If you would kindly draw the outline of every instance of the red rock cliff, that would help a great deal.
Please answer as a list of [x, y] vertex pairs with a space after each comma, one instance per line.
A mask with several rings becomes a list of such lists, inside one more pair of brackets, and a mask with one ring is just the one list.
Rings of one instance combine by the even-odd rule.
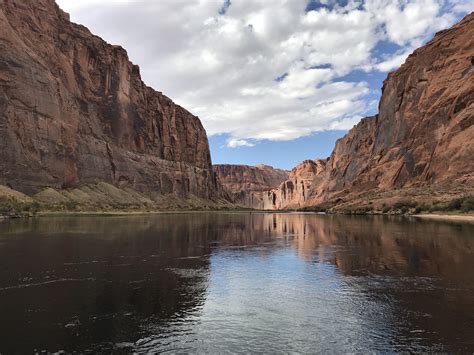
[[143, 191], [184, 196], [188, 194], [209, 198], [216, 194], [217, 184], [213, 173], [206, 133], [199, 119], [160, 93], [145, 85], [141, 79], [138, 66], [132, 65], [123, 47], [109, 45], [84, 27], [71, 23], [67, 14], [60, 10], [53, 0], [0, 0], [0, 184], [7, 184], [20, 191], [34, 193], [46, 186], [61, 188], [102, 181]]
[[304, 194], [297, 191], [298, 185], [291, 180], [283, 183], [281, 187], [268, 193], [267, 208], [274, 209], [310, 206], [341, 199], [349, 200], [367, 192], [391, 191], [395, 189], [434, 186], [445, 184], [469, 187], [474, 187], [474, 14], [470, 14], [451, 29], [438, 33], [432, 41], [414, 52], [398, 70], [389, 74], [384, 82], [378, 115], [364, 119], [345, 136], [338, 141], [323, 170], [317, 173]]
[[233, 198], [235, 202], [243, 206], [260, 209], [264, 207], [263, 202], [263, 192], [276, 187], [282, 182], [289, 178], [288, 171], [277, 169], [267, 165], [261, 165], [253, 166], [224, 164], [226, 165], [214, 165], [214, 170], [217, 176], [218, 180]]
[[315, 178], [319, 176], [325, 171], [326, 165], [326, 160], [306, 160], [301, 163], [291, 170], [288, 180], [284, 181], [276, 188], [266, 192], [263, 195], [263, 201], [264, 209], [279, 209], [304, 207], [311, 196], [311, 187]]

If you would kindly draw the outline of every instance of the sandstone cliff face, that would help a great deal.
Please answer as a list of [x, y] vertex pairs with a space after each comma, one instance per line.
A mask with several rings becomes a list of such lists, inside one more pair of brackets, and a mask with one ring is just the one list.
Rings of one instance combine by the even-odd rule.
[[288, 171], [277, 169], [267, 165], [261, 165], [253, 166], [224, 164], [226, 165], [214, 165], [214, 170], [217, 176], [219, 182], [230, 195], [235, 202], [243, 206], [260, 209], [264, 208], [264, 196], [263, 192], [276, 187], [282, 182], [288, 179], [289, 175]]
[[282, 184], [278, 189], [268, 192], [271, 204], [265, 206], [270, 209], [290, 208], [316, 205], [331, 201], [350, 200], [363, 193], [417, 187], [451, 184], [474, 187], [474, 13], [452, 28], [439, 33], [425, 46], [415, 51], [397, 71], [390, 73], [384, 83], [378, 116], [365, 118], [337, 143], [323, 170], [315, 175], [309, 188], [297, 190], [297, 184], [290, 180]]
[[266, 192], [263, 195], [263, 201], [264, 209], [282, 209], [291, 207], [294, 208], [304, 207], [306, 202], [310, 196], [311, 190], [310, 190], [313, 180], [323, 172], [326, 166], [326, 161], [320, 160], [306, 160], [301, 163], [291, 170], [289, 179], [280, 184], [277, 188]]
[[209, 199], [217, 194], [218, 187], [212, 168], [206, 133], [199, 119], [160, 93], [145, 85], [140, 78], [139, 68], [129, 61], [126, 51], [122, 47], [109, 45], [82, 26], [71, 23], [67, 14], [60, 10], [53, 0], [1, 0], [0, 8], [0, 183], [26, 193], [35, 193], [47, 186], [57, 188], [72, 187], [88, 183], [107, 182], [121, 187], [125, 186], [144, 192], [182, 196], [190, 194]]

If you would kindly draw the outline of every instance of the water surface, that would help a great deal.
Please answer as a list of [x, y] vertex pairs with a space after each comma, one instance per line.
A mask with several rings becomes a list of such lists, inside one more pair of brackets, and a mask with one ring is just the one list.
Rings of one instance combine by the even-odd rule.
[[179, 351], [220, 352], [323, 352], [424, 351], [474, 352], [474, 225], [409, 219], [405, 218], [331, 216], [306, 214], [195, 213], [186, 214], [122, 217], [60, 217], [0, 222], [0, 353], [30, 353], [34, 351], [149, 352]]

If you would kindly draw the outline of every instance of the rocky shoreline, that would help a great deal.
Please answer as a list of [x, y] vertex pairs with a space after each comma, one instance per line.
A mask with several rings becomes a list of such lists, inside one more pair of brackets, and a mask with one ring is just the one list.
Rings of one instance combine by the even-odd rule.
[[107, 210], [99, 211], [95, 210], [67, 211], [51, 211], [45, 210], [32, 213], [18, 213], [4, 214], [0, 213], [0, 221], [5, 220], [42, 217], [114, 217], [137, 216], [147, 216], [168, 214], [225, 213], [248, 213], [281, 214], [294, 213], [301, 214], [340, 215], [377, 216], [408, 217], [423, 219], [445, 221], [468, 222], [474, 223], [474, 215], [472, 212], [460, 213], [425, 213], [421, 214], [415, 213], [398, 211], [385, 213], [381, 211], [374, 211], [366, 212], [362, 211], [356, 212], [333, 212], [329, 211], [323, 212], [319, 211], [297, 210], [267, 210], [249, 209], [234, 207], [236, 208], [207, 209], [190, 209], [168, 210]]

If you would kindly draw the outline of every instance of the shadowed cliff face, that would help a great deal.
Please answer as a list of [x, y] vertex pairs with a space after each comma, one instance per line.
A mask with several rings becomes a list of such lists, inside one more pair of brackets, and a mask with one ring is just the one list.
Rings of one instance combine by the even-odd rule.
[[121, 187], [128, 186], [140, 191], [185, 196], [189, 194], [210, 198], [217, 194], [217, 184], [213, 173], [206, 133], [199, 119], [160, 93], [145, 85], [140, 78], [139, 68], [129, 61], [126, 51], [122, 47], [109, 45], [82, 26], [71, 23], [67, 14], [61, 11], [53, 0], [24, 1], [20, 0], [0, 1], [0, 137], [0, 184], [7, 184], [22, 192], [34, 193], [46, 186], [58, 188], [77, 186], [85, 183], [108, 182]]
[[293, 178], [283, 184], [277, 189], [267, 192], [266, 209], [290, 208], [315, 205], [331, 201], [351, 201], [362, 193], [388, 191], [401, 188], [430, 187], [447, 184], [468, 187], [474, 187], [474, 79], [474, 14], [470, 14], [451, 29], [438, 33], [432, 41], [414, 52], [398, 70], [389, 74], [383, 86], [378, 115], [364, 119], [338, 141], [323, 170], [318, 172], [304, 192]]
[[217, 176], [219, 182], [230, 195], [234, 202], [246, 207], [261, 209], [265, 207], [264, 202], [266, 198], [266, 191], [275, 188], [289, 177], [288, 171], [274, 168], [270, 166], [266, 165], [249, 166], [245, 165], [230, 165], [214, 165], [214, 170]]

